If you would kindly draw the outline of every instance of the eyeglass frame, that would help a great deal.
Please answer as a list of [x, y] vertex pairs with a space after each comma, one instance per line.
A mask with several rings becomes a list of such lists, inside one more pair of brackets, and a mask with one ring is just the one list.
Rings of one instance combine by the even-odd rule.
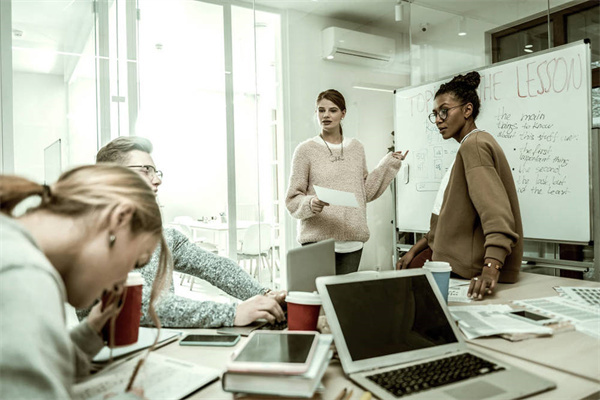
[[[442, 122], [446, 120], [448, 116], [448, 111], [449, 111], [456, 108], [461, 107], [469, 103], [467, 102], [464, 103], [453, 107], [447, 108], [441, 108], [440, 113], [436, 113], [435, 111], [428, 115], [428, 118], [431, 123], [436, 124], [438, 115]], [[442, 112], [444, 113], [444, 117], [442, 117]], [[433, 121], [432, 119], [433, 116]]]
[[126, 167], [131, 168], [143, 168], [143, 172], [148, 176], [153, 177], [151, 176], [155, 176], [162, 180], [163, 176], [163, 172], [161, 170], [157, 170], [154, 166], [150, 165], [129, 165]]

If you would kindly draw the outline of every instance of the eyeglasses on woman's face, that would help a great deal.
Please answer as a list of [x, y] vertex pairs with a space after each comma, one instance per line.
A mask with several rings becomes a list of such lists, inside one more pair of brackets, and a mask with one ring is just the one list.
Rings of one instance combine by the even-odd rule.
[[464, 105], [468, 103], [464, 103], [453, 107], [445, 108], [440, 109], [438, 112], [434, 111], [430, 114], [429, 115], [428, 117], [431, 123], [436, 124], [438, 116], [442, 122], [446, 120], [448, 116], [448, 112], [453, 109], [464, 106]]
[[133, 168], [139, 168], [144, 174], [150, 178], [157, 177], [162, 180], [163, 176], [163, 172], [159, 170], [156, 170], [155, 166], [149, 165], [129, 165], [126, 167]]

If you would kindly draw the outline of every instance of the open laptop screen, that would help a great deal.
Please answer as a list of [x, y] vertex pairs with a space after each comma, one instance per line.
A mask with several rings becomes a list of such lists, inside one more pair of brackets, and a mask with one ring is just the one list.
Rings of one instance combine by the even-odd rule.
[[353, 361], [361, 360], [435, 346], [459, 342], [458, 341], [425, 275], [417, 275], [392, 278], [333, 284], [327, 284], [327, 289], [351, 357]]

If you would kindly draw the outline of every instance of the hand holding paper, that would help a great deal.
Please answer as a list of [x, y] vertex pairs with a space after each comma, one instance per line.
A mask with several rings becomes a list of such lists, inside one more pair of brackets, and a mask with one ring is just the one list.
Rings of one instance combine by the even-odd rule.
[[314, 189], [319, 200], [329, 203], [331, 205], [345, 206], [354, 207], [359, 207], [355, 194], [351, 192], [346, 192], [328, 188], [321, 187], [313, 184]]

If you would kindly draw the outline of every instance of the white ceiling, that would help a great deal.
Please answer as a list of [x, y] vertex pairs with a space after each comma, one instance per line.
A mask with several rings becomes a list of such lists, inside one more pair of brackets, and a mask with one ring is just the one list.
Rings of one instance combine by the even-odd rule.
[[[405, 12], [404, 22], [396, 22], [394, 16], [394, 8], [399, 0], [241, 0], [260, 8], [294, 10], [303, 13], [352, 22], [358, 27], [362, 26], [395, 32], [407, 33], [410, 25], [412, 34], [417, 33], [423, 24], [433, 27], [440, 27], [459, 16], [479, 21], [493, 27], [499, 27], [527, 17], [544, 12], [547, 6], [547, 0], [413, 0], [403, 3], [410, 12]], [[18, 48], [13, 53], [14, 70], [21, 70], [59, 74], [63, 73], [66, 55], [61, 55], [52, 59], [50, 52], [72, 51], [74, 43], [86, 39], [80, 37], [93, 28], [93, 0], [12, 0], [13, 30], [22, 31], [22, 36], [13, 35], [13, 48]], [[576, 3], [582, 1], [550, 0], [551, 9], [567, 3]], [[33, 51], [23, 50], [28, 48], [48, 50], [45, 58], [36, 57]], [[162, 1], [167, 5], [171, 0], [151, 0]]]

